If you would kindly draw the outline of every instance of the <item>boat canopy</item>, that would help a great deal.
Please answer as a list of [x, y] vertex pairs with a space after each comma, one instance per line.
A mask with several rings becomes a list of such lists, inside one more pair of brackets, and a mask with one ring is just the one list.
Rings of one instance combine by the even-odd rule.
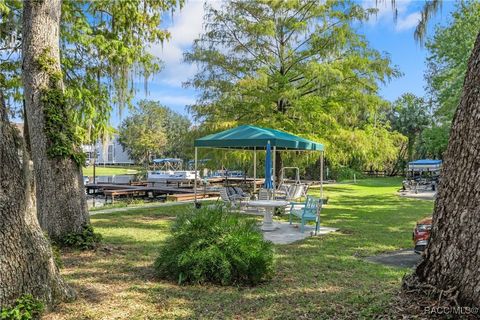
[[408, 163], [408, 170], [411, 171], [439, 171], [441, 168], [442, 164], [442, 160], [425, 159], [422, 159], [418, 160], [412, 161]]
[[174, 158], [163, 158], [161, 159], [153, 159], [153, 163], [157, 164], [174, 163], [182, 163], [183, 161], [182, 159]]

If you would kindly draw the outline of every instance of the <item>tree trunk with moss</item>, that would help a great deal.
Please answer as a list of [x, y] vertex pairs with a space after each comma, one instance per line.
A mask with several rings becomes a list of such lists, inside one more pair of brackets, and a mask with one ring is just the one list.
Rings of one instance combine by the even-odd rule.
[[480, 35], [479, 33], [469, 62], [463, 89], [463, 94], [454, 118], [448, 147], [444, 159], [443, 169], [433, 216], [433, 225], [431, 239], [426, 252], [425, 260], [417, 267], [415, 275], [420, 282], [431, 285], [444, 292], [444, 298], [447, 292], [461, 304], [480, 306], [480, 226], [479, 222], [480, 212], [480, 190], [479, 185], [480, 167]]
[[[0, 309], [11, 306], [18, 298], [25, 294], [30, 294], [45, 303], [47, 307], [59, 301], [73, 297], [73, 292], [63, 281], [54, 262], [52, 250], [39, 225], [36, 215], [35, 205], [34, 186], [30, 177], [30, 161], [17, 130], [8, 122], [6, 109], [3, 96], [0, 91], [0, 231]], [[19, 152], [23, 148], [22, 156], [20, 161]]]
[[75, 129], [63, 90], [63, 84], [60, 64], [59, 45], [59, 35], [61, 11], [61, 0], [32, 1], [24, 2], [23, 23], [23, 64], [22, 68], [25, 100], [26, 114], [29, 124], [29, 133], [35, 174], [38, 217], [41, 226], [52, 239], [59, 239], [69, 233], [81, 232], [83, 227], [89, 223], [89, 218], [86, 203], [81, 167], [81, 156], [79, 141], [75, 137]]

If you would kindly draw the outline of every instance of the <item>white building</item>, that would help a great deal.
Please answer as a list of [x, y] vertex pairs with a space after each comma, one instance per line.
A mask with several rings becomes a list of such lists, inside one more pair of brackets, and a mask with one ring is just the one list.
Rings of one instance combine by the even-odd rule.
[[96, 152], [96, 164], [117, 165], [132, 165], [136, 163], [131, 159], [126, 151], [124, 151], [122, 146], [118, 140], [118, 135], [114, 135], [112, 139], [108, 141], [108, 145], [104, 146], [102, 141], [98, 141], [95, 146], [89, 145], [84, 145], [82, 150], [86, 153], [87, 157], [86, 159], [91, 163], [93, 162], [94, 154], [94, 149]]

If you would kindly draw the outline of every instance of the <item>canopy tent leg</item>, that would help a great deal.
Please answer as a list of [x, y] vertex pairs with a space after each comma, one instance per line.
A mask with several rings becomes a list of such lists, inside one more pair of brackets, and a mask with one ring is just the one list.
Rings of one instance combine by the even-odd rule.
[[[324, 200], [323, 191], [323, 171], [324, 155], [324, 151], [321, 151], [320, 162], [320, 198], [322, 202], [322, 206], [323, 204], [323, 198]], [[320, 228], [320, 216], [321, 210], [318, 210], [318, 228]], [[316, 227], [315, 231], [315, 235], [317, 235], [319, 230], [318, 231]]]
[[256, 191], [256, 147], [254, 147], [253, 162], [254, 162], [253, 173], [253, 185], [254, 183], [253, 190], [254, 194]]
[[275, 197], [276, 183], [276, 146], [274, 146], [273, 149], [273, 163], [272, 170], [273, 168], [272, 177], [272, 186], [273, 184], [272, 199], [276, 198]]
[[324, 151], [321, 152], [320, 165], [320, 189], [321, 199], [323, 199], [323, 183], [324, 161]]
[[198, 153], [198, 149], [199, 148], [195, 147], [194, 152], [194, 203], [196, 208], [197, 206], [197, 164], [198, 156], [197, 151]]

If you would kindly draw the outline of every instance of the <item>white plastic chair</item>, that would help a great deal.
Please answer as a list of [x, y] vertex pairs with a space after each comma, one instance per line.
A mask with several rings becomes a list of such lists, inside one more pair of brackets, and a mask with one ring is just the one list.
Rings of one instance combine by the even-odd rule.
[[262, 189], [259, 190], [258, 196], [258, 200], [271, 200], [272, 196], [272, 194], [271, 190], [262, 188]]

